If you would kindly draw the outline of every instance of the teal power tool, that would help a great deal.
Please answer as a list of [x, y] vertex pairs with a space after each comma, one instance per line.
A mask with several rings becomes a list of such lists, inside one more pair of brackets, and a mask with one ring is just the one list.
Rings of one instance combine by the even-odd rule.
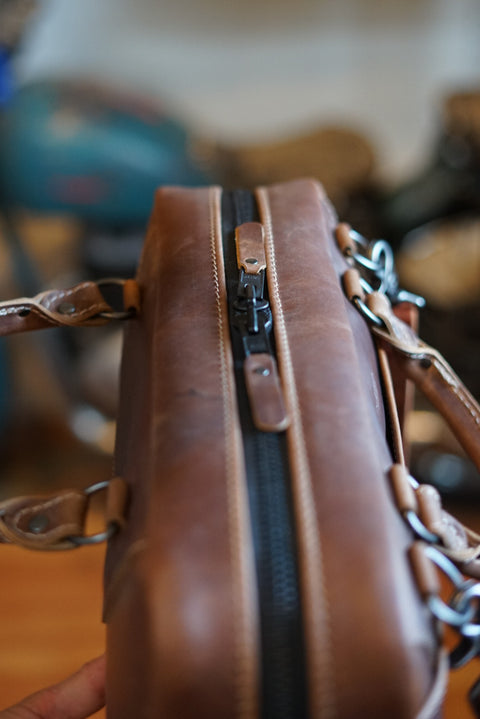
[[13, 94], [0, 119], [0, 191], [3, 204], [48, 212], [66, 212], [85, 220], [115, 226], [139, 224], [143, 226], [148, 218], [155, 188], [163, 184], [201, 185], [208, 182], [208, 178], [191, 155], [187, 130], [176, 120], [161, 114], [145, 103], [104, 90], [70, 83], [45, 82], [24, 86]]

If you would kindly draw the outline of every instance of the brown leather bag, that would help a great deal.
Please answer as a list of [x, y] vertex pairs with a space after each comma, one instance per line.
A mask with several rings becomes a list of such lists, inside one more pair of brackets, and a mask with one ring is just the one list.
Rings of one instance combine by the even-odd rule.
[[[405, 465], [402, 431], [406, 378], [416, 380], [452, 422], [461, 440], [480, 465], [480, 409], [443, 360], [417, 338], [407, 321], [409, 296], [399, 292], [385, 245], [371, 245], [338, 221], [322, 189], [315, 181], [301, 180], [246, 192], [224, 192], [219, 188], [158, 190], [135, 286], [126, 291], [125, 312], [136, 314], [126, 328], [115, 461], [116, 480], [110, 484], [107, 521], [110, 537], [105, 574], [105, 620], [107, 624], [107, 703], [109, 719], [431, 719], [440, 716], [448, 663], [438, 630], [441, 620], [455, 625], [467, 639], [479, 630], [475, 608], [478, 584], [466, 581], [463, 573], [478, 577], [479, 539], [443, 511], [435, 489], [416, 485]], [[82, 534], [87, 502], [66, 492], [61, 503], [23, 500], [0, 507], [0, 528], [6, 541], [54, 547]], [[103, 300], [83, 301], [78, 319], [75, 303], [55, 293], [3, 307], [15, 331], [25, 323], [81, 323], [107, 320], [113, 313]], [[448, 576], [456, 592], [448, 604], [440, 595], [435, 566]], [[50, 520], [43, 526], [30, 524], [40, 514]]]

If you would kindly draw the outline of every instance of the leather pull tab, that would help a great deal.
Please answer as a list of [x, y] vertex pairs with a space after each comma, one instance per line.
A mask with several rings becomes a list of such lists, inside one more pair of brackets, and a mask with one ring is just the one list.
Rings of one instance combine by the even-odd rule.
[[243, 269], [246, 274], [251, 274], [255, 275], [266, 269], [266, 259], [264, 241], [264, 230], [262, 224], [255, 222], [249, 222], [238, 226], [235, 231], [235, 236], [238, 268]]
[[289, 424], [289, 420], [285, 406], [281, 384], [274, 358], [267, 353], [249, 354], [244, 363], [244, 372], [248, 398], [255, 426], [262, 431], [269, 432], [279, 432], [285, 430]]

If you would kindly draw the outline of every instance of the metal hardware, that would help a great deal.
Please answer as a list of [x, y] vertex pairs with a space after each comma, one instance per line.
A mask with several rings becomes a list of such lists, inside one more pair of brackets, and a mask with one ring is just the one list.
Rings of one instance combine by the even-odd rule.
[[49, 524], [49, 519], [44, 515], [40, 514], [31, 518], [28, 525], [29, 532], [36, 534], [40, 534], [44, 532], [47, 528]]
[[[467, 587], [466, 586], [456, 593], [452, 599], [451, 604], [454, 609], [460, 612], [464, 611], [468, 608], [474, 609], [473, 604], [473, 600], [480, 600], [480, 584], [477, 582], [469, 582]], [[461, 632], [463, 636], [474, 639], [480, 638], [480, 623], [474, 623], [469, 620], [468, 622], [461, 627]]]
[[394, 256], [393, 251], [389, 243], [382, 239], [369, 242], [366, 238], [355, 230], [350, 229], [349, 234], [358, 247], [359, 252], [352, 252], [349, 248], [344, 252], [345, 256], [359, 267], [363, 272], [364, 287], [367, 293], [374, 291], [383, 292], [394, 305], [400, 302], [408, 302], [420, 308], [424, 307], [426, 303], [424, 298], [399, 288], [398, 279], [395, 269]]
[[264, 367], [258, 367], [253, 371], [257, 374], [263, 376], [268, 376], [270, 375], [270, 371], [268, 368]]
[[71, 315], [75, 313], [76, 311], [75, 305], [69, 302], [63, 302], [58, 306], [56, 311], [60, 314], [65, 315]]
[[[425, 600], [427, 605], [432, 613], [436, 618], [444, 623], [456, 628], [463, 634], [465, 626], [469, 625], [475, 614], [475, 608], [470, 602], [464, 603], [457, 602], [453, 605], [453, 600], [448, 604], [436, 594], [431, 594]], [[462, 574], [453, 563], [440, 550], [430, 544], [425, 548], [425, 552], [428, 557], [447, 577], [453, 585], [456, 591], [454, 597], [455, 598], [463, 594], [472, 587], [478, 584], [469, 580], [465, 580]]]
[[97, 533], [92, 535], [86, 536], [71, 536], [66, 539], [73, 543], [76, 547], [83, 546], [92, 545], [102, 543], [109, 540], [117, 532], [117, 528], [115, 524], [110, 524], [105, 531]]
[[[98, 313], [98, 317], [109, 320], [119, 320], [121, 321], [130, 319], [136, 315], [134, 307], [126, 310], [116, 310], [100, 312]], [[104, 288], [113, 287], [123, 287], [125, 283], [125, 280], [118, 278], [104, 278], [95, 282], [99, 288], [104, 287]]]
[[[104, 531], [96, 533], [92, 535], [84, 536], [70, 536], [66, 539], [77, 547], [82, 546], [98, 544], [108, 540], [117, 532], [118, 528], [115, 523], [110, 523]], [[84, 494], [89, 497], [108, 488], [110, 482], [106, 480], [94, 484], [84, 489]]]
[[353, 305], [354, 304], [358, 311], [362, 314], [369, 324], [372, 324], [380, 328], [385, 329], [386, 327], [385, 322], [368, 308], [368, 306], [358, 297], [356, 296], [352, 298]]
[[256, 275], [247, 274], [241, 267], [237, 289], [237, 297], [233, 304], [234, 311], [233, 320], [233, 325], [241, 334], [245, 356], [256, 353], [266, 353], [271, 354], [271, 346], [269, 337], [273, 324], [269, 300], [264, 297], [265, 277], [265, 271], [261, 271]]
[[413, 510], [408, 510], [403, 513], [405, 519], [417, 537], [423, 540], [429, 544], [438, 544], [442, 541], [439, 536], [429, 531], [417, 515]]

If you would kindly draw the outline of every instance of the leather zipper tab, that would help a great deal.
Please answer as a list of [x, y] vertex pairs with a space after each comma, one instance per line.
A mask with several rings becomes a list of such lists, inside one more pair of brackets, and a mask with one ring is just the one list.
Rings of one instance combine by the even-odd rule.
[[258, 222], [248, 222], [242, 224], [235, 229], [235, 237], [237, 257], [237, 264], [239, 269], [250, 275], [257, 275], [266, 269], [266, 259], [264, 243], [264, 230], [262, 224]]
[[282, 389], [275, 359], [272, 355], [266, 353], [250, 354], [244, 361], [244, 373], [247, 392], [253, 421], [257, 429], [268, 432], [278, 432], [283, 431], [290, 425], [284, 402]]

